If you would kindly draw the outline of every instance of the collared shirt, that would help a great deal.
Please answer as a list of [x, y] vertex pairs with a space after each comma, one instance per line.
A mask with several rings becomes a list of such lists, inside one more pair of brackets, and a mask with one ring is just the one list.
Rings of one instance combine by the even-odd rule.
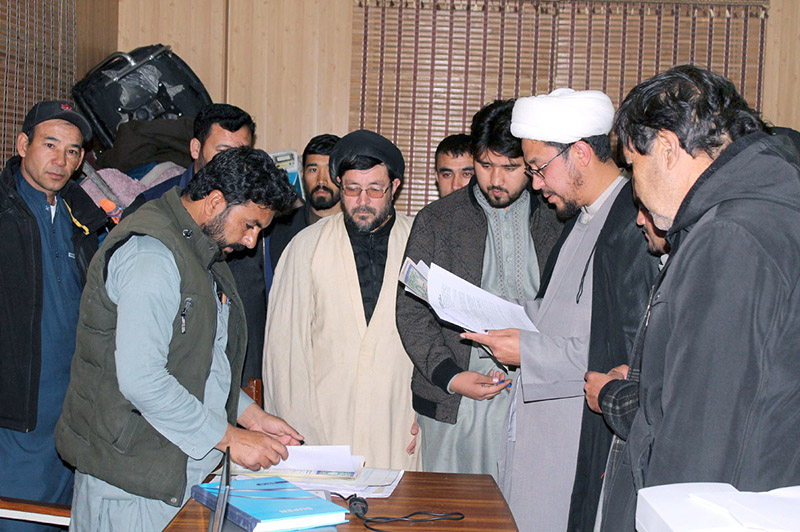
[[[77, 320], [82, 288], [72, 240], [74, 225], [66, 205], [59, 192], [55, 195], [56, 204], [51, 206], [44, 193], [33, 188], [18, 170], [15, 177], [18, 192], [31, 210], [37, 222], [41, 241], [43, 304], [41, 324], [41, 364], [39, 413], [42, 413], [42, 401], [49, 405], [51, 399], [62, 402], [68, 385], [70, 366], [75, 346]], [[60, 414], [60, 408], [50, 408], [56, 419]]]
[[474, 194], [487, 219], [487, 236], [483, 262], [483, 269], [481, 287], [494, 294], [511, 299], [533, 299], [538, 292], [540, 275], [533, 239], [530, 230], [530, 219], [531, 197], [528, 191], [524, 190], [519, 198], [506, 208], [493, 208], [476, 184], [474, 188]]

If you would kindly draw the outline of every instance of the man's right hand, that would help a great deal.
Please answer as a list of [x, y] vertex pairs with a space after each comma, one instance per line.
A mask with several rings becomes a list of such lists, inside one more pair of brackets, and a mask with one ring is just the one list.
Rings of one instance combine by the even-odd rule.
[[463, 371], [454, 377], [450, 384], [450, 390], [455, 393], [468, 397], [475, 400], [481, 400], [493, 398], [505, 389], [510, 385], [510, 380], [506, 379], [505, 374], [499, 371], [492, 371], [487, 375], [472, 371]]
[[215, 447], [224, 452], [227, 446], [231, 449], [231, 458], [234, 462], [254, 471], [263, 468], [279, 463], [281, 459], [288, 459], [288, 452], [285, 446], [276, 439], [261, 432], [234, 427], [229, 424], [222, 439]]

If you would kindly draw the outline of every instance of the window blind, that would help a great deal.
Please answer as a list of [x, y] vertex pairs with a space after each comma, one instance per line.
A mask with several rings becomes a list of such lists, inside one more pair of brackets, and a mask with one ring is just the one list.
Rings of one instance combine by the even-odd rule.
[[26, 112], [37, 101], [48, 99], [70, 99], [70, 90], [75, 81], [75, 69], [76, 51], [75, 37], [76, 29], [75, 0], [0, 0], [0, 77], [2, 81], [2, 103], [0, 109], [0, 139], [4, 164], [7, 158], [16, 154], [15, 139], [20, 130]]
[[769, 5], [767, 1], [599, 1], [577, 0], [546, 1], [524, 0], [354, 0], [351, 78], [350, 129], [370, 128], [393, 140], [403, 152], [407, 166], [405, 183], [396, 203], [397, 210], [412, 215], [437, 197], [432, 157], [439, 141], [450, 133], [467, 132], [473, 113], [492, 100], [546, 93], [558, 87], [603, 90], [617, 106], [632, 87], [656, 73], [681, 63], [694, 63], [712, 69], [730, 78], [754, 108], [761, 106], [766, 20]]

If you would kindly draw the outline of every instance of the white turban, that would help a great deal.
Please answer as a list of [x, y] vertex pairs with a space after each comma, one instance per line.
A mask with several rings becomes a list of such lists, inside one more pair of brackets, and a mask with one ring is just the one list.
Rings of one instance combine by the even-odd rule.
[[604, 92], [593, 90], [577, 91], [567, 88], [562, 88], [545, 95], [520, 98], [516, 100], [512, 114], [511, 132], [515, 137], [534, 140], [567, 144], [592, 136], [608, 134], [612, 127], [615, 110], [610, 99]]

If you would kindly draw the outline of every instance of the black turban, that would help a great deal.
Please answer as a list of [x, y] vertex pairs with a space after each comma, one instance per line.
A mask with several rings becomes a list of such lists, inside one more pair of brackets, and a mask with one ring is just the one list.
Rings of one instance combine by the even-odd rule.
[[392, 176], [403, 180], [405, 165], [402, 154], [398, 147], [386, 138], [374, 132], [362, 129], [347, 134], [338, 141], [330, 154], [329, 163], [330, 176], [337, 185], [341, 187], [341, 177], [339, 169], [343, 163], [355, 156], [369, 156], [379, 160], [386, 166], [391, 180]]

